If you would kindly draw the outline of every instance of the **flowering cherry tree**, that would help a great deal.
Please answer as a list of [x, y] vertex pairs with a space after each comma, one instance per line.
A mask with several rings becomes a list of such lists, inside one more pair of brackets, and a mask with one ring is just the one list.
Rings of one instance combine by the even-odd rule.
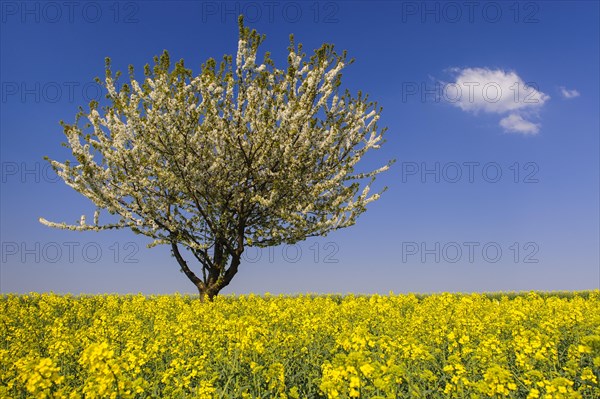
[[[212, 299], [236, 275], [245, 246], [267, 247], [284, 243], [290, 244], [352, 225], [370, 202], [379, 198], [379, 193], [369, 194], [371, 185], [378, 174], [388, 169], [392, 161], [373, 171], [358, 173], [353, 169], [366, 152], [380, 147], [386, 129], [377, 127], [382, 109], [359, 92], [356, 98], [347, 91], [340, 93], [341, 70], [350, 63], [345, 54], [337, 55], [332, 44], [323, 44], [308, 60], [291, 35], [287, 69], [277, 69], [268, 51], [260, 63], [256, 62], [258, 49], [265, 37], [246, 27], [240, 17], [237, 57], [224, 56], [220, 64], [209, 58], [195, 77], [181, 59], [172, 67], [168, 52], [154, 58], [154, 67], [146, 65], [142, 82], [134, 78], [133, 66], [129, 66], [129, 83], [117, 84], [120, 74], [111, 72], [110, 58], [106, 60], [105, 84], [109, 106], [100, 108], [97, 102], [91, 101], [88, 112], [81, 109], [73, 125], [61, 121], [74, 162], [49, 160], [53, 168], [65, 183], [91, 200], [96, 206], [93, 223], [88, 223], [83, 215], [78, 225], [39, 220], [48, 226], [79, 231], [127, 228], [154, 239], [149, 246], [168, 244], [182, 271], [197, 288], [202, 298]], [[113, 223], [99, 224], [100, 209], [115, 215]], [[192, 256], [200, 264], [199, 272], [194, 272], [187, 262]], [[81, 126], [81, 118], [90, 122]]]

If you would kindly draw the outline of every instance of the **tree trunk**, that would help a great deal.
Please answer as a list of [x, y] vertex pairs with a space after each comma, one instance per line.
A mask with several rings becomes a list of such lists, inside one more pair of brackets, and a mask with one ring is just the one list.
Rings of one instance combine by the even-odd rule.
[[202, 286], [197, 286], [199, 293], [199, 297], [201, 302], [212, 302], [217, 295], [219, 291], [217, 290], [212, 289], [208, 288], [203, 284]]
[[219, 268], [213, 266], [209, 271], [209, 275], [204, 277], [204, 281], [198, 277], [196, 275], [189, 267], [179, 251], [177, 244], [173, 242], [171, 245], [173, 255], [179, 263], [181, 270], [196, 287], [198, 290], [201, 302], [212, 301], [218, 294], [221, 290], [229, 284], [236, 273], [237, 273], [241, 258], [239, 254], [233, 255], [229, 267], [224, 270], [224, 265]]
[[208, 281], [196, 285], [199, 291], [200, 297], [202, 301], [212, 301], [222, 289], [229, 285], [229, 284], [235, 275], [237, 273], [241, 258], [239, 255], [233, 255], [229, 267], [215, 279], [214, 276], [209, 276]]

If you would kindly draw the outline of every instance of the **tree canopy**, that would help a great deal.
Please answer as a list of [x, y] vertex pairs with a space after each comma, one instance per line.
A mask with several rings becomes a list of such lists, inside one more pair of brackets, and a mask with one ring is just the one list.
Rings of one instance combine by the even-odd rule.
[[[167, 51], [144, 68], [144, 80], [137, 82], [133, 66], [129, 66], [129, 82], [119, 84], [120, 72], [112, 73], [110, 58], [106, 60], [106, 75], [103, 84], [107, 91], [107, 107], [92, 101], [87, 111], [81, 108], [73, 125], [61, 121], [74, 161], [48, 160], [65, 183], [92, 201], [96, 206], [93, 223], [88, 223], [83, 215], [79, 224], [55, 223], [41, 218], [40, 222], [52, 227], [82, 231], [126, 228], [152, 238], [151, 246], [162, 244], [169, 245], [182, 270], [203, 295], [211, 298], [230, 282], [237, 271], [245, 247], [290, 244], [352, 225], [370, 202], [377, 200], [381, 192], [372, 194], [370, 188], [377, 175], [389, 168], [393, 160], [370, 172], [355, 172], [356, 165], [369, 150], [380, 148], [385, 130], [377, 125], [382, 109], [360, 92], [355, 96], [340, 89], [343, 68], [352, 63], [344, 52], [337, 55], [332, 44], [322, 44], [308, 60], [291, 35], [286, 69], [277, 69], [268, 51], [257, 64], [258, 49], [266, 37], [245, 26], [240, 16], [238, 50], [235, 58], [226, 54], [219, 63], [210, 57], [202, 66], [199, 75], [194, 75], [181, 60], [173, 65]], [[179, 247], [187, 249], [201, 265], [201, 273], [196, 274], [188, 265]], [[113, 223], [99, 224], [99, 214], [102, 209], [117, 216]]]

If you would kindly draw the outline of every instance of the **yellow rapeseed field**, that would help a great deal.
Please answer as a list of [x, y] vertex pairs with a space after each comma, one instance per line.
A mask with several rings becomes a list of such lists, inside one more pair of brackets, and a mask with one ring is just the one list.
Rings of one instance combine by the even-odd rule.
[[226, 296], [204, 304], [193, 296], [63, 296], [50, 294], [0, 295], [0, 398], [381, 398], [600, 398], [600, 291], [559, 295], [534, 293], [518, 295], [461, 294], [362, 296]]

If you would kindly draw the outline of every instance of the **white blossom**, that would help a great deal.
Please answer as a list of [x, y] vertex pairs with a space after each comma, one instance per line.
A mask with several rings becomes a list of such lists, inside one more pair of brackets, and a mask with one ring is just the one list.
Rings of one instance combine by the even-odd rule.
[[[200, 75], [191, 77], [182, 69], [172, 72], [169, 56], [165, 51], [141, 85], [132, 76], [129, 93], [118, 90], [108, 64], [105, 82], [111, 105], [100, 112], [95, 105], [86, 116], [93, 127], [87, 129], [77, 124], [63, 126], [74, 159], [70, 162], [49, 161], [64, 182], [88, 198], [97, 206], [92, 225], [87, 225], [83, 215], [78, 225], [50, 222], [41, 217], [40, 222], [51, 227], [81, 231], [126, 228], [151, 238], [150, 246], [169, 244], [185, 273], [202, 292], [213, 294], [228, 284], [235, 273], [245, 246], [266, 246], [298, 242], [310, 236], [327, 234], [333, 230], [353, 225], [369, 203], [379, 198], [379, 193], [370, 194], [371, 185], [377, 175], [388, 169], [390, 162], [370, 172], [353, 173], [357, 164], [368, 151], [380, 148], [385, 130], [378, 127], [381, 109], [363, 97], [355, 98], [348, 92], [341, 93], [338, 87], [340, 73], [347, 64], [345, 56], [336, 55], [332, 45], [323, 45], [312, 59], [306, 60], [299, 47], [290, 51], [287, 71], [255, 62], [262, 37], [240, 24], [240, 38], [234, 66], [232, 58], [226, 58], [225, 71], [215, 73], [215, 61], [207, 62]], [[178, 254], [178, 244], [194, 252], [203, 267], [203, 278], [197, 277]], [[99, 225], [99, 209], [104, 209], [119, 220], [109, 224]]]

